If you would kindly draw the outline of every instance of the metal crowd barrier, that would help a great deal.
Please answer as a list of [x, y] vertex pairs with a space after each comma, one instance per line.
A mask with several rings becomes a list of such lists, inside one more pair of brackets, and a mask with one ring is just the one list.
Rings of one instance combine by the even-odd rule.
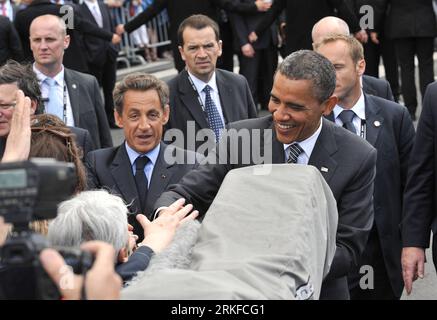
[[[120, 49], [117, 61], [123, 63], [127, 68], [131, 67], [131, 64], [146, 64], [147, 62], [139, 52], [144, 49], [135, 46], [132, 34], [124, 33], [120, 45]], [[169, 20], [166, 12], [164, 11], [147, 23], [145, 27], [154, 29], [157, 36], [155, 41], [149, 38], [149, 42], [145, 47], [152, 48], [156, 48], [170, 44], [169, 36], [168, 34]], [[115, 25], [124, 24], [134, 18], [129, 16], [129, 9], [126, 7], [121, 7], [115, 8], [113, 7], [111, 12], [114, 20]]]

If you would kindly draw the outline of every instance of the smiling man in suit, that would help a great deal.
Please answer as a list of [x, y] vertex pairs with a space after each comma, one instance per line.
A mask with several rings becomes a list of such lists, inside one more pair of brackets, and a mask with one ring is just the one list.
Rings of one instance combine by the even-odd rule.
[[189, 133], [190, 124], [194, 125], [195, 134], [202, 129], [213, 129], [217, 141], [220, 135], [219, 131], [224, 128], [227, 123], [250, 118], [255, 118], [257, 115], [256, 110], [248, 84], [244, 77], [227, 71], [216, 68], [217, 59], [222, 55], [222, 44], [217, 23], [203, 15], [194, 15], [182, 21], [178, 31], [179, 50], [187, 68], [169, 82], [170, 92], [170, 118], [166, 129], [179, 129], [185, 134], [184, 148], [198, 150], [203, 141], [189, 141], [192, 137]]
[[104, 108], [99, 86], [95, 77], [63, 67], [64, 50], [69, 46], [70, 39], [66, 32], [66, 25], [62, 19], [53, 15], [43, 15], [34, 19], [30, 27], [30, 44], [35, 61], [33, 68], [40, 82], [42, 96], [46, 99], [45, 112], [56, 115], [69, 126], [74, 126], [88, 130], [96, 148], [112, 146], [112, 140]]
[[[339, 100], [333, 111], [327, 118], [365, 139], [378, 150], [374, 194], [374, 204], [375, 220], [364, 252], [359, 263], [349, 275], [349, 286], [352, 299], [399, 299], [402, 293], [403, 287], [401, 264], [401, 252], [402, 244], [399, 226], [402, 220], [403, 194], [406, 183], [408, 163], [415, 135], [413, 124], [407, 109], [399, 104], [364, 93], [361, 87], [360, 79], [365, 69], [364, 51], [362, 45], [353, 37], [341, 35], [332, 35], [325, 38], [316, 44], [315, 50], [331, 61], [336, 69], [336, 87], [335, 94]], [[360, 268], [364, 266], [371, 266], [374, 277], [373, 286], [365, 288], [360, 285], [360, 280], [365, 274]]]
[[[185, 198], [202, 216], [206, 213], [227, 173], [232, 169], [255, 164], [284, 163], [295, 163], [315, 166], [321, 173], [330, 187], [336, 200], [339, 217], [337, 235], [337, 249], [328, 276], [323, 280], [321, 299], [349, 299], [347, 276], [352, 265], [357, 264], [366, 243], [373, 221], [373, 184], [375, 173], [376, 151], [368, 142], [325, 119], [321, 116], [330, 114], [337, 102], [337, 97], [332, 95], [335, 89], [335, 69], [329, 61], [318, 53], [307, 50], [293, 52], [280, 64], [275, 76], [269, 106], [270, 116], [257, 119], [249, 119], [230, 124], [232, 129], [220, 141], [216, 149], [210, 153], [208, 160], [215, 158], [215, 162], [201, 163], [197, 169], [190, 172], [176, 185], [171, 186], [168, 191], [163, 193], [154, 206], [159, 214], [167, 214], [166, 208], [179, 198]], [[266, 197], [276, 197], [268, 191], [268, 182], [266, 182]], [[238, 141], [244, 136], [249, 137], [251, 141]], [[256, 156], [271, 154], [271, 159]], [[283, 177], [292, 183], [292, 177]]]
[[97, 150], [88, 154], [86, 165], [88, 172], [88, 188], [108, 188], [113, 192], [120, 195], [129, 206], [130, 214], [128, 222], [134, 226], [134, 232], [142, 238], [142, 228], [134, 216], [141, 213], [152, 219], [153, 215], [153, 204], [168, 185], [178, 182], [183, 175], [196, 166], [196, 154], [162, 143], [163, 126], [167, 123], [169, 117], [168, 94], [168, 88], [165, 83], [150, 75], [140, 73], [129, 75], [116, 85], [114, 92], [115, 109], [114, 114], [117, 124], [124, 130], [125, 142], [121, 145], [116, 147]]

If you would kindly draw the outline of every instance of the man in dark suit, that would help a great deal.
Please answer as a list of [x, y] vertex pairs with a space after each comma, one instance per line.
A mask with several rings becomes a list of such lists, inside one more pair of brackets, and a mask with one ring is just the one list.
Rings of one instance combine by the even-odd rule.
[[4, 64], [8, 59], [12, 59], [18, 61], [23, 60], [23, 55], [21, 43], [17, 33], [13, 24], [9, 20], [6, 16], [0, 16], [0, 66]]
[[222, 53], [218, 27], [214, 21], [203, 15], [194, 15], [184, 20], [180, 26], [178, 32], [179, 51], [186, 65], [186, 69], [169, 82], [170, 92], [170, 118], [166, 129], [177, 129], [184, 133], [184, 143], [177, 146], [192, 150], [198, 150], [202, 142], [194, 137], [201, 129], [209, 129], [213, 130], [212, 138], [207, 141], [214, 146], [220, 135], [219, 131], [229, 122], [256, 117], [256, 110], [247, 81], [243, 76], [215, 68], [217, 60]]
[[[243, 13], [247, 13], [259, 11], [264, 11], [270, 8], [270, 4], [266, 4], [263, 0], [252, 1], [252, 3], [246, 4], [235, 3], [233, 0], [179, 0], [175, 1], [167, 0], [155, 0], [152, 4], [148, 6], [146, 10], [124, 25], [117, 26], [117, 32], [120, 36], [125, 31], [130, 33], [149, 21], [163, 10], [166, 9], [171, 22], [170, 27], [169, 34], [176, 68], [179, 72], [182, 71], [185, 65], [181, 59], [178, 50], [178, 44], [177, 31], [181, 22], [188, 17], [194, 14], [204, 14], [217, 22], [219, 19], [219, 8], [231, 11], [235, 11]], [[226, 44], [231, 51], [232, 49], [232, 44]]]
[[417, 98], [415, 80], [415, 66], [414, 59], [417, 55], [419, 66], [420, 91], [423, 98], [427, 85], [434, 81], [434, 65], [433, 61], [434, 43], [434, 38], [437, 34], [436, 18], [433, 10], [432, 0], [417, 0], [413, 1], [405, 0], [381, 0], [389, 7], [385, 31], [388, 38], [393, 39], [401, 72], [401, 84], [403, 100], [411, 115], [414, 120], [416, 119]]
[[[313, 27], [312, 31], [312, 35], [313, 47], [319, 43], [325, 37], [332, 34], [339, 34], [349, 36], [350, 34], [349, 28], [346, 22], [338, 17], [328, 16], [318, 21]], [[363, 75], [361, 79], [363, 91], [368, 94], [380, 97], [389, 100], [394, 101], [394, 99], [391, 88], [390, 84], [386, 80], [373, 77], [374, 76]]]
[[[81, 39], [83, 34], [89, 34], [98, 37], [107, 41], [112, 41], [117, 44], [122, 39], [117, 35], [102, 29], [96, 27], [81, 17], [79, 10], [73, 9], [75, 5], [71, 4], [67, 6], [61, 6], [53, 3], [49, 0], [33, 0], [25, 9], [18, 11], [14, 23], [22, 43], [25, 60], [32, 61], [33, 57], [29, 42], [29, 29], [32, 22], [38, 16], [49, 14], [61, 17], [72, 12], [72, 19], [65, 20], [69, 23], [73, 23], [73, 27], [68, 29], [68, 33], [71, 37], [71, 42], [69, 47], [65, 54], [64, 64], [68, 68], [82, 72], [87, 72], [88, 68], [85, 54], [85, 49]], [[73, 11], [66, 11], [67, 8]]]
[[[277, 67], [278, 59], [278, 33], [276, 24], [272, 24], [269, 29], [261, 35], [257, 41], [251, 44], [248, 39], [249, 34], [253, 29], [257, 23], [261, 20], [265, 13], [258, 12], [251, 14], [238, 14], [234, 13], [229, 15], [232, 24], [235, 41], [234, 46], [235, 50], [239, 55], [240, 68], [238, 72], [247, 79], [255, 104], [260, 103], [262, 109], [266, 109], [269, 101], [273, 80], [274, 73]], [[253, 0], [239, 0], [240, 3], [253, 3]]]
[[302, 49], [311, 49], [311, 30], [314, 24], [322, 18], [328, 16], [333, 16], [336, 9], [339, 16], [345, 20], [357, 38], [363, 41], [367, 41], [367, 35], [365, 31], [360, 29], [357, 17], [350, 7], [346, 0], [307, 0], [303, 1], [295, 0], [275, 0], [271, 8], [264, 17], [252, 31], [250, 35], [250, 41], [254, 42], [275, 20], [285, 9], [286, 21], [285, 33], [286, 35], [286, 54]]
[[96, 148], [112, 146], [112, 141], [99, 87], [95, 77], [65, 68], [63, 64], [64, 50], [69, 46], [69, 37], [66, 33], [65, 24], [61, 18], [51, 15], [46, 15], [35, 18], [30, 27], [30, 41], [35, 60], [34, 70], [39, 80], [43, 97], [46, 98], [45, 112], [55, 114], [69, 126], [75, 126], [88, 130], [92, 137]]
[[[335, 94], [339, 99], [337, 105], [328, 117], [331, 120], [365, 139], [378, 150], [374, 191], [374, 205], [375, 221], [365, 250], [359, 264], [353, 269], [349, 276], [349, 286], [352, 299], [399, 299], [402, 293], [403, 285], [400, 260], [402, 243], [399, 227], [402, 219], [403, 193], [406, 182], [408, 162], [412, 147], [415, 134], [413, 123], [406, 108], [393, 102], [370, 95], [364, 94], [361, 87], [360, 79], [365, 69], [364, 51], [362, 45], [353, 37], [341, 35], [333, 35], [325, 38], [320, 42], [316, 44], [315, 50], [330, 60], [336, 68], [337, 77]], [[362, 266], [372, 266], [374, 279], [372, 285], [368, 287], [363, 287], [361, 281], [363, 275]]]
[[[142, 228], [134, 217], [140, 213], [146, 215], [150, 220], [153, 216], [153, 204], [169, 184], [177, 183], [184, 174], [193, 169], [196, 163], [196, 154], [165, 144], [161, 142], [163, 127], [168, 120], [170, 110], [168, 104], [168, 88], [166, 84], [150, 75], [142, 74], [132, 74], [117, 84], [114, 90], [115, 116], [118, 125], [123, 128], [126, 140], [123, 144], [117, 147], [97, 150], [88, 154], [86, 165], [88, 172], [88, 188], [100, 188], [105, 187], [122, 196], [126, 203], [130, 204], [130, 212], [129, 221], [134, 227], [134, 232], [139, 235]], [[177, 161], [172, 161], [175, 156]]]
[[[189, 173], [176, 185], [172, 186], [154, 204], [159, 214], [167, 214], [165, 207], [180, 198], [185, 198], [202, 216], [206, 213], [227, 173], [234, 168], [263, 163], [294, 163], [314, 165], [319, 170], [330, 187], [337, 202], [339, 218], [337, 236], [337, 249], [330, 271], [322, 286], [321, 299], [348, 299], [349, 295], [346, 277], [352, 265], [356, 264], [363, 250], [373, 222], [373, 182], [375, 174], [376, 150], [364, 140], [322, 118], [323, 114], [328, 115], [337, 103], [337, 99], [333, 94], [335, 87], [335, 69], [327, 59], [312, 51], [305, 50], [293, 53], [281, 63], [275, 76], [269, 108], [272, 115], [264, 118], [239, 121], [230, 126], [236, 130], [231, 130], [223, 136], [215, 151], [210, 153], [207, 161], [201, 163], [197, 169]], [[253, 173], [263, 174], [261, 170]]]
[[[103, 90], [106, 115], [111, 128], [116, 128], [113, 112], [114, 108], [112, 94], [116, 80], [116, 74], [118, 50], [113, 44], [109, 42], [94, 36], [85, 34], [83, 40], [87, 53], [88, 68], [91, 74], [95, 76]], [[85, 0], [80, 6], [80, 10], [83, 18], [98, 27], [111, 33], [115, 31], [108, 7], [102, 2], [95, 0]]]
[[429, 85], [425, 93], [422, 112], [418, 124], [416, 138], [410, 159], [407, 183], [404, 198], [404, 218], [402, 224], [402, 239], [403, 243], [402, 258], [402, 262], [403, 276], [407, 293], [410, 294], [412, 289], [412, 282], [418, 278], [423, 278], [424, 274], [425, 250], [430, 244], [430, 232], [432, 229], [433, 235], [433, 240], [432, 251], [434, 264], [437, 271], [437, 209], [436, 205], [437, 177], [436, 170], [437, 166], [435, 153], [437, 149], [436, 129], [437, 127], [437, 110], [436, 106], [437, 96], [437, 83], [435, 82]]
[[[13, 106], [16, 102], [16, 94], [18, 90], [22, 90], [25, 96], [29, 97], [31, 101], [31, 115], [35, 114], [39, 114], [43, 111], [41, 94], [37, 78], [30, 66], [21, 65], [15, 61], [11, 61], [0, 68], [0, 160], [3, 155], [7, 137], [10, 131], [10, 125], [14, 110]], [[83, 157], [90, 151], [94, 150], [94, 146], [90, 135], [88, 131], [80, 128], [70, 127], [69, 128], [75, 136], [77, 145], [83, 152]]]

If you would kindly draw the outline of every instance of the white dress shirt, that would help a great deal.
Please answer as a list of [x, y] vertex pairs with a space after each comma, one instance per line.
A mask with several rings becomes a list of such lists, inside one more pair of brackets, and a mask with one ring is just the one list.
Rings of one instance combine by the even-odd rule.
[[11, 22], [13, 22], [14, 18], [14, 11], [12, 6], [10, 2], [10, 0], [6, 0], [4, 3], [0, 4], [0, 15], [3, 15], [3, 6], [6, 14], [5, 16], [8, 17]]
[[[311, 136], [304, 140], [299, 142], [297, 142], [299, 145], [303, 150], [303, 151], [299, 156], [296, 163], [299, 164], [303, 164], [307, 165], [311, 156], [313, 149], [322, 129], [322, 125], [323, 121], [321, 120], [318, 128]], [[289, 152], [288, 148], [290, 145], [295, 143], [296, 142], [294, 142], [290, 144], [286, 144], [282, 145], [284, 146], [285, 161], [287, 161]]]
[[147, 153], [145, 154], [141, 154], [132, 149], [125, 141], [125, 147], [130, 161], [133, 174], [135, 177], [136, 170], [136, 166], [135, 162], [138, 156], [147, 156], [149, 160], [144, 168], [144, 172], [147, 178], [148, 184], [149, 189], [153, 172], [160, 150], [160, 144], [159, 144], [153, 149]]
[[[43, 99], [47, 99], [49, 95], [50, 90], [49, 86], [44, 79], [49, 78], [41, 72], [36, 68], [34, 63], [33, 69], [36, 74], [39, 81], [41, 92]], [[64, 91], [64, 85], [66, 85], [64, 81], [64, 68], [62, 65], [62, 69], [53, 79], [55, 79], [57, 92], [60, 96], [60, 101], [63, 101]], [[66, 94], [66, 122], [65, 120], [67, 126], [74, 126], [75, 123], [72, 110], [69, 96], [67, 87]], [[63, 104], [58, 107], [63, 109]], [[63, 115], [63, 110], [59, 113]], [[63, 120], [65, 119], [60, 119]]]
[[[353, 119], [353, 124], [356, 130], [357, 135], [361, 135], [361, 128], [363, 121], [365, 121], [366, 117], [365, 116], [365, 101], [364, 96], [362, 90], [361, 93], [359, 100], [357, 102], [350, 110], [354, 111], [355, 115]], [[335, 123], [340, 126], [344, 126], [342, 121], [339, 117], [339, 114], [344, 110], [341, 106], [337, 105], [334, 107], [333, 114], [334, 112]]]
[[103, 27], [103, 23], [102, 16], [99, 5], [98, 6], [98, 1], [92, 1], [86, 0], [84, 1], [90, 11], [94, 17], [95, 20], [99, 27], [101, 28]]
[[214, 102], [217, 109], [222, 120], [224, 126], [225, 126], [225, 122], [222, 108], [221, 106], [219, 93], [216, 80], [216, 73], [213, 74], [209, 82], [207, 83], [206, 83], [201, 80], [197, 78], [188, 71], [188, 73], [193, 82], [194, 86], [195, 86], [197, 91], [199, 94], [203, 104], [203, 109], [205, 106], [206, 95], [203, 90], [207, 84], [211, 87], [211, 97]]

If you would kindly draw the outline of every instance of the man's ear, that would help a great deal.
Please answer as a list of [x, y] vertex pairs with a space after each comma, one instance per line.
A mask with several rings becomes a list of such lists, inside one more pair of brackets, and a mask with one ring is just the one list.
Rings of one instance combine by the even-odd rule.
[[361, 76], [364, 74], [366, 68], [366, 64], [365, 59], [362, 59], [358, 61], [357, 64], [356, 69], [357, 67], [357, 73], [360, 77]]
[[180, 54], [183, 61], [186, 61], [183, 47], [182, 46], [178, 46], [178, 49]]
[[34, 115], [36, 111], [37, 107], [37, 102], [35, 100], [31, 100], [31, 115]]
[[122, 114], [121, 116], [116, 110], [115, 108], [114, 110], [114, 115], [115, 121], [118, 127], [123, 128]]
[[338, 102], [338, 97], [334, 95], [333, 95], [323, 102], [323, 110], [322, 114], [325, 116], [327, 116], [331, 113]]
[[164, 108], [162, 122], [163, 125], [167, 124], [167, 123], [169, 119], [170, 112], [170, 108], [168, 104], [164, 106]]
[[64, 38], [64, 50], [68, 49], [70, 42], [70, 36], [68, 35], [67, 34]]
[[126, 248], [121, 248], [119, 252], [117, 257], [117, 261], [120, 263], [124, 263], [128, 261], [128, 257], [127, 250]]
[[220, 57], [222, 54], [222, 47], [223, 45], [222, 40], [220, 40], [218, 41], [219, 51], [218, 56]]

